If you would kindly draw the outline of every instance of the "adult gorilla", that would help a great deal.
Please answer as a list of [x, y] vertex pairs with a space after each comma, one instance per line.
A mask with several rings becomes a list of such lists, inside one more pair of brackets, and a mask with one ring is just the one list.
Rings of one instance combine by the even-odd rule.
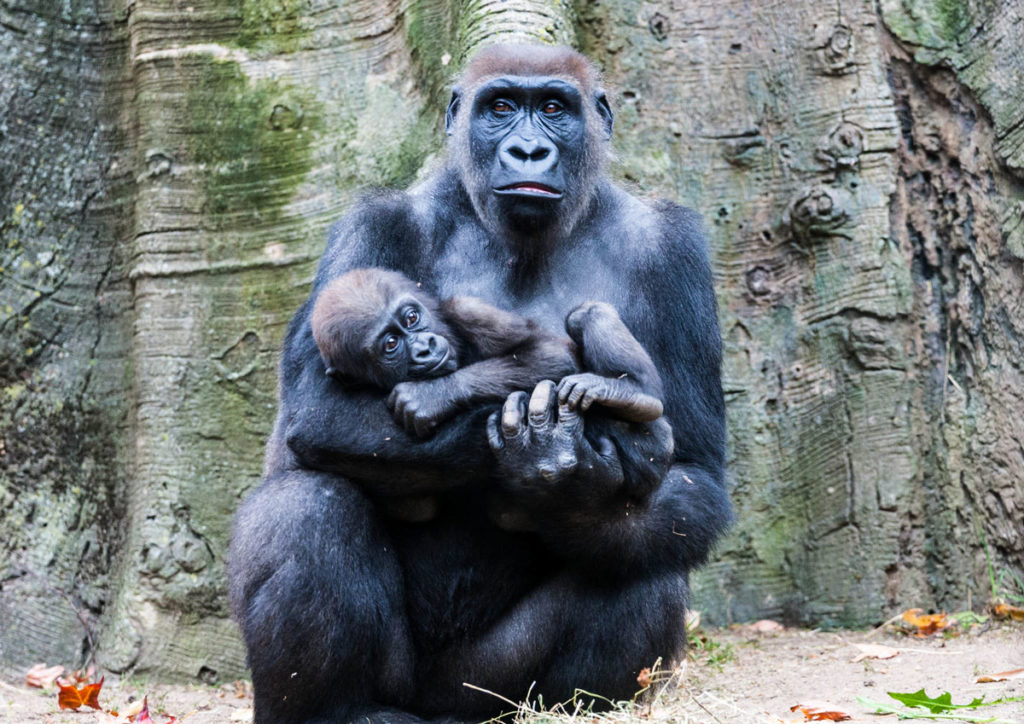
[[[594, 68], [572, 49], [495, 45], [470, 62], [447, 110], [451, 162], [436, 175], [409, 191], [366, 197], [333, 228], [311, 295], [290, 326], [282, 361], [280, 411], [267, 450], [264, 481], [239, 510], [230, 553], [230, 597], [248, 647], [259, 722], [419, 721], [419, 717], [485, 718], [503, 709], [498, 698], [464, 686], [463, 681], [516, 700], [531, 692], [549, 703], [569, 699], [577, 688], [611, 697], [631, 696], [639, 669], [681, 651], [689, 569], [702, 563], [732, 514], [723, 486], [724, 429], [715, 302], [704, 242], [695, 213], [665, 202], [644, 202], [616, 187], [601, 174], [613, 118]], [[558, 331], [568, 312], [589, 299], [611, 303], [648, 351], [664, 378], [665, 413], [675, 430], [643, 475], [652, 485], [625, 478], [615, 444], [587, 436], [587, 421], [557, 402], [552, 382], [510, 396], [502, 409], [467, 410], [425, 441], [408, 435], [395, 423], [380, 392], [345, 388], [327, 376], [310, 329], [311, 302], [327, 281], [354, 267], [395, 268], [441, 297], [471, 294]], [[440, 511], [428, 522], [408, 523], [386, 515], [380, 499], [437, 495]], [[485, 510], [497, 498], [528, 512], [534, 533], [501, 530]]]

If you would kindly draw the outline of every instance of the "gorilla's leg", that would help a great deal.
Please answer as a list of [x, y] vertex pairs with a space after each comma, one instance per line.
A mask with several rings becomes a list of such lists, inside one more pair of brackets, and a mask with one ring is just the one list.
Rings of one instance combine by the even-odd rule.
[[417, 697], [426, 711], [457, 711], [461, 716], [493, 714], [497, 698], [462, 685], [466, 682], [514, 701], [541, 696], [546, 706], [570, 700], [577, 691], [597, 693], [608, 699], [629, 699], [642, 687], [636, 682], [640, 670], [661, 658], [667, 668], [683, 651], [685, 640], [685, 612], [689, 589], [685, 574], [666, 575], [622, 584], [603, 584], [564, 574], [542, 585], [520, 601], [486, 632], [452, 647], [436, 658], [421, 676]]
[[[412, 717], [389, 711], [382, 705], [402, 706], [412, 694], [412, 656], [404, 610], [402, 574], [388, 539], [382, 533], [371, 505], [356, 487], [336, 476], [308, 471], [291, 471], [271, 476], [243, 502], [236, 519], [229, 558], [231, 604], [247, 644], [256, 697], [255, 720], [259, 724], [274, 724], [347, 721], [354, 713], [374, 721], [414, 721]], [[379, 703], [380, 716], [372, 713]]]

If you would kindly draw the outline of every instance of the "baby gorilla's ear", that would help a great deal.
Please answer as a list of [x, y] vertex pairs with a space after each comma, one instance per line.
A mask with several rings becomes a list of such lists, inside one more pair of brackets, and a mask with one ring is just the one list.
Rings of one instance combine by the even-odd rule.
[[344, 373], [332, 366], [328, 366], [324, 373], [347, 389], [351, 389], [361, 386], [365, 386], [365, 384], [361, 384], [358, 380]]

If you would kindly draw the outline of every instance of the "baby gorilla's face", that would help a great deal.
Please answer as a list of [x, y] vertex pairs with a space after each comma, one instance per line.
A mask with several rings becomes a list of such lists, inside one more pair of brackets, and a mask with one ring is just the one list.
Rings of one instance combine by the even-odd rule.
[[392, 386], [403, 381], [424, 379], [442, 376], [453, 372], [458, 364], [454, 347], [445, 335], [448, 331], [447, 326], [442, 323], [415, 296], [403, 295], [389, 306], [369, 331], [365, 347], [381, 378]]

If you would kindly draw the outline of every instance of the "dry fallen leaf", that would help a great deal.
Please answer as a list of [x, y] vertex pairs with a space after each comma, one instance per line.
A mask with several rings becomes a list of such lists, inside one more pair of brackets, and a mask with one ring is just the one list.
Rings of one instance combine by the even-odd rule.
[[651, 684], [651, 669], [646, 667], [639, 672], [637, 679], [637, 683], [643, 688], [648, 688]]
[[799, 710], [804, 716], [806, 721], [843, 721], [851, 719], [851, 716], [828, 705], [820, 706], [802, 704], [798, 704], [790, 707], [790, 711], [795, 711]]
[[64, 667], [59, 665], [47, 668], [45, 663], [41, 663], [33, 666], [29, 669], [26, 675], [26, 685], [31, 687], [46, 688], [52, 686], [54, 682], [64, 671]]
[[1015, 679], [1024, 678], [1024, 668], [1022, 668], [978, 677], [976, 681], [978, 683], [990, 683], [1006, 681]]
[[902, 620], [914, 628], [916, 628], [915, 635], [921, 637], [928, 636], [949, 627], [950, 623], [945, 613], [933, 614], [923, 614], [922, 609], [917, 608], [906, 610], [902, 615]]
[[888, 646], [875, 644], [864, 644], [856, 643], [852, 644], [861, 652], [855, 658], [851, 659], [851, 663], [856, 663], [866, 659], [890, 659], [900, 654], [899, 650]]
[[992, 606], [993, 614], [998, 618], [1010, 618], [1017, 621], [1024, 621], [1024, 608], [1014, 606], [1004, 603], [999, 603]]
[[78, 690], [73, 686], [66, 686], [58, 682], [59, 689], [58, 698], [59, 709], [77, 709], [83, 706], [88, 706], [95, 709], [102, 709], [98, 702], [98, 696], [105, 679], [101, 679], [98, 683], [87, 685]]
[[748, 630], [759, 634], [774, 633], [783, 631], [784, 627], [779, 623], [773, 620], [763, 619], [745, 626]]
[[136, 700], [131, 702], [120, 712], [122, 716], [130, 720], [141, 712], [144, 707], [144, 702], [140, 700]]
[[58, 684], [66, 686], [82, 686], [89, 683], [92, 679], [95, 673], [95, 665], [91, 665], [85, 670], [77, 670], [64, 674]]

